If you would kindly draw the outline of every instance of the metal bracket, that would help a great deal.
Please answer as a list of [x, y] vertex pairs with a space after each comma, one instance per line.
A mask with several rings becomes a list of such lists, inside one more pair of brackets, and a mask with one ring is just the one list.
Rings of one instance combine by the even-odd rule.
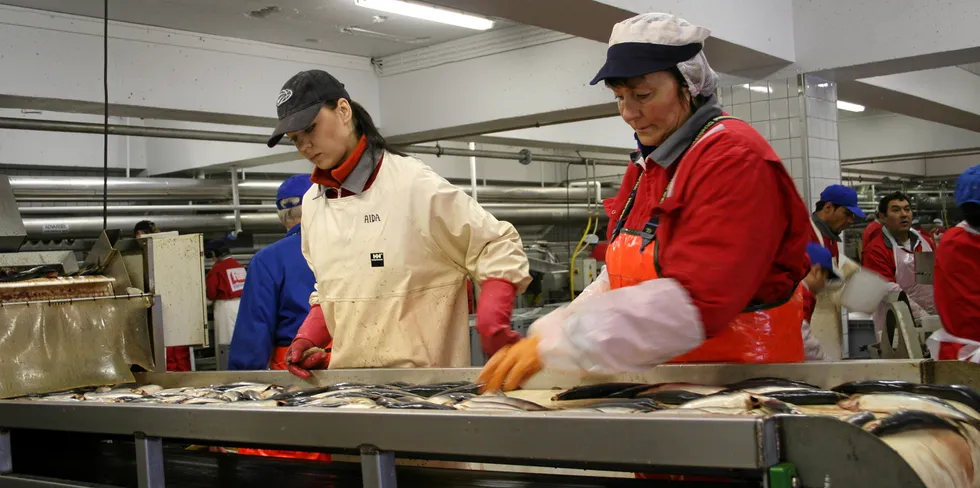
[[12, 457], [10, 437], [10, 431], [5, 429], [0, 429], [0, 475], [11, 473], [13, 469], [12, 462]]
[[529, 149], [525, 148], [518, 152], [518, 162], [521, 164], [526, 166], [531, 164], [532, 160], [532, 153]]
[[396, 488], [397, 484], [395, 468], [395, 462], [394, 453], [389, 451], [382, 451], [372, 446], [362, 446], [360, 450], [361, 463], [363, 483], [363, 488]]
[[137, 475], [139, 488], [165, 488], [165, 482], [164, 467], [162, 447], [162, 439], [158, 437], [148, 437], [144, 434], [138, 432], [135, 437], [136, 443], [137, 459]]

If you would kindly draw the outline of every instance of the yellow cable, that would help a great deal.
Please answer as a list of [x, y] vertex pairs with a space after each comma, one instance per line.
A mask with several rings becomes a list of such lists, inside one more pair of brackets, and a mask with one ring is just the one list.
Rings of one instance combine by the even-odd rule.
[[[584, 248], [583, 244], [586, 238], [592, 229], [593, 220], [590, 216], [585, 230], [576, 247], [571, 259], [570, 266], [570, 286], [571, 300], [575, 299], [574, 281], [575, 267], [575, 263], [579, 254]], [[598, 226], [598, 217], [596, 217], [595, 221], [596, 229]]]

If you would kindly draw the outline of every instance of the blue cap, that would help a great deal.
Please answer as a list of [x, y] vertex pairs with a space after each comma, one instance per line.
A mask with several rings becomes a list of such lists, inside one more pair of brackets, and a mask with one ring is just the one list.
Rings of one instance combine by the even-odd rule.
[[853, 189], [842, 185], [831, 185], [824, 189], [820, 196], [821, 201], [845, 207], [853, 213], [858, 218], [862, 219], [866, 218], [866, 214], [859, 208], [857, 192]]
[[958, 179], [954, 195], [957, 206], [961, 206], [967, 203], [971, 203], [980, 204], [980, 164], [969, 168], [960, 175]]
[[831, 252], [826, 248], [819, 244], [814, 242], [807, 243], [807, 253], [810, 259], [811, 265], [820, 265], [822, 269], [827, 270], [830, 274], [830, 279], [841, 279], [841, 278], [834, 268]]
[[282, 200], [292, 198], [302, 198], [313, 184], [309, 175], [295, 175], [285, 179], [278, 189], [276, 197], [276, 204], [278, 209], [282, 210], [295, 207], [301, 205], [301, 201], [297, 203], [282, 204]]

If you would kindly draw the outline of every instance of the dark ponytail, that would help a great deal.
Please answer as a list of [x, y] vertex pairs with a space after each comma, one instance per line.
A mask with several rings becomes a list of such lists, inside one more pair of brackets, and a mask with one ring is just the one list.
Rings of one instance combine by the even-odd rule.
[[[407, 156], [406, 154], [392, 148], [381, 134], [376, 126], [367, 110], [359, 103], [348, 99], [348, 101], [352, 109], [355, 132], [358, 137], [365, 136], [368, 143], [368, 147], [375, 151], [386, 151], [401, 156]], [[334, 100], [325, 104], [332, 109], [335, 109], [338, 101]]]

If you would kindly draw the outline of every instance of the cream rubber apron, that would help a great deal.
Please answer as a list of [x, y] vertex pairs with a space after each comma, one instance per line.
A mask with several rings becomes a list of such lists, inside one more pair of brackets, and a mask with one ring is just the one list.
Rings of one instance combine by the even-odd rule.
[[[428, 235], [424, 235], [413, 219], [417, 212], [413, 212], [412, 182], [426, 167], [416, 160], [386, 153], [372, 187], [357, 195], [340, 198], [315, 197], [303, 206], [313, 224], [303, 228], [303, 238], [309, 240], [309, 255], [317, 281], [317, 298], [333, 341], [330, 369], [363, 368], [389, 368], [468, 367], [470, 363], [470, 338], [465, 281], [466, 270], [449, 259]], [[417, 218], [432, 219], [428, 214]]]
[[[915, 251], [901, 247], [889, 232], [883, 230], [882, 236], [891, 243], [895, 264], [895, 273], [896, 283], [906, 294], [911, 301], [917, 304], [928, 313], [934, 315], [936, 311], [933, 295], [933, 285], [917, 284], [915, 276]], [[877, 336], [880, 342], [881, 334], [885, 327], [888, 306], [883, 302], [872, 316]], [[929, 243], [915, 229], [910, 229], [910, 233], [918, 237], [922, 247], [922, 252], [932, 252], [933, 250]]]
[[[815, 295], [816, 301], [814, 311], [809, 323], [810, 330], [817, 340], [822, 351], [824, 360], [835, 361], [842, 359], [843, 337], [841, 318], [841, 299], [843, 287], [831, 289], [825, 289]], [[822, 247], [823, 243], [822, 234], [811, 218], [810, 223]], [[843, 255], [843, 248], [838, 244], [839, 255]], [[838, 268], [838, 260], [834, 257], [833, 262], [834, 266]], [[806, 360], [812, 360], [809, 356]]]

